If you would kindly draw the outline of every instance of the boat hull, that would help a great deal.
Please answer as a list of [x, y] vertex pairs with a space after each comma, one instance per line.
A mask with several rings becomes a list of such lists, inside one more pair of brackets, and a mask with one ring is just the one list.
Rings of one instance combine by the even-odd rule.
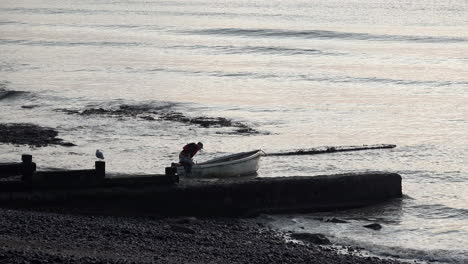
[[[222, 157], [211, 160], [201, 163], [193, 165], [192, 170], [190, 177], [211, 178], [228, 177], [232, 177], [252, 175], [256, 174], [259, 168], [260, 159], [264, 152], [260, 150], [255, 150], [257, 151], [244, 152]], [[183, 166], [177, 166], [177, 174], [180, 176], [186, 176]]]

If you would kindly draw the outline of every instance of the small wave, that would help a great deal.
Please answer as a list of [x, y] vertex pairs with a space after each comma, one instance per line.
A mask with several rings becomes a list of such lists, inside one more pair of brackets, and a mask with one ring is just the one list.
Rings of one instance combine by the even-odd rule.
[[[338, 76], [316, 77], [303, 74], [281, 74], [257, 72], [230, 72], [220, 71], [186, 70], [180, 69], [158, 68], [145, 70], [149, 72], [162, 72], [177, 73], [198, 75], [202, 76], [223, 77], [246, 77], [254, 79], [271, 79], [297, 81], [323, 82], [328, 83], [372, 83], [381, 84], [402, 85], [407, 86], [411, 85], [418, 86], [424, 86], [441, 87], [455, 85], [468, 85], [468, 82], [445, 81], [417, 80], [392, 79], [388, 78], [379, 78], [375, 77], [361, 78], [346, 76]], [[136, 69], [130, 68], [126, 69], [130, 71], [137, 71]]]
[[459, 250], [446, 250], [442, 249], [424, 250], [409, 248], [395, 246], [391, 246], [379, 245], [378, 244], [360, 241], [357, 241], [353, 239], [342, 238], [338, 238], [338, 244], [343, 243], [348, 246], [362, 248], [371, 254], [374, 254], [381, 257], [386, 257], [399, 259], [406, 260], [414, 260], [427, 262], [432, 263], [467, 263], [468, 261], [467, 253]]
[[9, 45], [13, 44], [16, 45], [39, 46], [72, 46], [70, 47], [77, 46], [89, 46], [122, 47], [137, 46], [141, 46], [143, 43], [135, 42], [113, 42], [109, 41], [95, 42], [75, 42], [53, 41], [45, 41], [23, 40], [0, 39], [0, 45]]
[[468, 85], [468, 82], [444, 81], [418, 80], [393, 79], [387, 78], [368, 77], [364, 78], [363, 77], [359, 78], [355, 77], [343, 76], [316, 77], [312, 77], [305, 75], [298, 75], [296, 76], [290, 76], [289, 80], [290, 79], [295, 79], [301, 81], [325, 82], [334, 83], [370, 83], [383, 84], [402, 85], [406, 86], [411, 85], [420, 85], [437, 87], [441, 87], [455, 85]]
[[8, 99], [9, 98], [13, 98], [18, 96], [26, 92], [18, 91], [1, 90], [0, 88], [0, 100]]
[[11, 99], [20, 97], [20, 96], [25, 94], [28, 92], [22, 91], [9, 90], [4, 87], [7, 85], [0, 83], [0, 101], [3, 100]]
[[[444, 81], [434, 81], [426, 80], [428, 81], [410, 80], [399, 79], [381, 78], [372, 77], [364, 78], [360, 78], [345, 76], [338, 76], [316, 77], [303, 74], [280, 74], [256, 72], [230, 72], [218, 71], [186, 70], [162, 68], [148, 69], [147, 72], [163, 72], [178, 73], [198, 75], [203, 75], [215, 77], [246, 77], [256, 79], [275, 79], [282, 80], [286, 79], [292, 81], [307, 81], [314, 82], [337, 83], [372, 83], [381, 84], [404, 85], [406, 86], [411, 85], [419, 86], [424, 85], [424, 86], [441, 87], [455, 85], [468, 85], [468, 82]], [[136, 69], [127, 69], [133, 71]]]
[[[436, 87], [440, 87], [454, 85], [468, 85], [467, 82], [443, 81], [429, 81], [431, 80], [423, 81], [413, 80], [395, 79], [385, 78], [369, 77], [365, 78], [347, 77], [337, 77], [332, 79], [328, 78], [324, 78], [323, 81], [327, 80], [331, 82], [342, 83], [356, 83], [354, 82], [363, 83], [376, 83], [385, 84], [406, 85], [404, 86], [411, 85], [428, 85]], [[319, 79], [311, 79], [314, 80], [321, 80]], [[306, 76], [304, 79], [308, 79]]]
[[415, 205], [411, 207], [413, 212], [425, 219], [439, 219], [443, 218], [448, 219], [459, 219], [466, 220], [468, 217], [468, 209], [460, 208], [456, 208], [450, 207], [440, 204], [425, 204], [421, 205]]
[[286, 37], [312, 39], [342, 39], [355, 40], [378, 41], [400, 41], [407, 42], [430, 43], [459, 43], [468, 42], [468, 39], [459, 37], [444, 37], [422, 36], [389, 35], [385, 35], [362, 33], [346, 32], [319, 30], [293, 30], [271, 29], [253, 29], [231, 28], [215, 28], [211, 29], [197, 30], [181, 32], [183, 33], [207, 35], [221, 35], [245, 37], [280, 37], [284, 38]]
[[0, 20], [0, 26], [5, 25], [26, 25], [27, 23], [15, 21], [2, 20], [1, 22]]
[[315, 49], [299, 48], [292, 48], [276, 46], [210, 46], [196, 45], [194, 46], [174, 46], [168, 48], [180, 49], [201, 50], [205, 50], [211, 53], [216, 52], [227, 54], [255, 54], [278, 55], [283, 55], [287, 56], [296, 55], [343, 55], [343, 54], [328, 52], [320, 50]]
[[94, 14], [102, 12], [106, 12], [107, 13], [109, 11], [103, 10], [88, 10], [84, 9], [68, 8], [67, 9], [63, 8], [28, 8], [18, 7], [16, 8], [0, 8], [1, 11], [18, 13], [37, 14]]

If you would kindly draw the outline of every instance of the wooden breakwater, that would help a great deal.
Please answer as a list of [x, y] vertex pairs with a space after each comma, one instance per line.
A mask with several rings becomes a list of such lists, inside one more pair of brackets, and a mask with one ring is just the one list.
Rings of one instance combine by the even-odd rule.
[[87, 188], [20, 190], [13, 191], [1, 190], [0, 195], [0, 205], [9, 206], [42, 207], [55, 208], [72, 208], [85, 211], [91, 209], [100, 213], [126, 213], [135, 215], [142, 214], [199, 215], [240, 215], [262, 213], [306, 212], [328, 210], [333, 210], [363, 206], [377, 203], [402, 196], [401, 176], [395, 173], [375, 172], [300, 177], [254, 178], [241, 178], [233, 180], [206, 181], [182, 179], [179, 184], [138, 184], [138, 179], [125, 178], [126, 183], [119, 184], [109, 179], [106, 184]]
[[177, 186], [172, 190], [165, 191], [163, 195], [153, 197], [151, 204], [163, 211], [175, 214], [181, 213], [194, 215], [198, 214], [209, 215], [219, 214], [224, 215], [235, 215], [265, 213], [292, 213], [318, 211], [334, 210], [364, 206], [374, 204], [402, 196], [401, 176], [395, 173], [375, 172], [358, 173], [312, 176], [263, 178], [259, 177], [215, 182], [189, 182]]
[[14, 176], [21, 176], [21, 180], [24, 182], [29, 181], [32, 177], [36, 170], [36, 165], [32, 160], [32, 155], [24, 154], [21, 158], [22, 161], [20, 162], [0, 163], [0, 178], [6, 178]]
[[[0, 192], [18, 192], [23, 193], [28, 191], [32, 192], [44, 190], [61, 189], [69, 191], [75, 189], [81, 189], [97, 187], [134, 186], [149, 185], [174, 184], [178, 182], [178, 175], [162, 175], [158, 174], [148, 175], [132, 175], [128, 177], [110, 178], [106, 177], [105, 161], [96, 161], [94, 168], [90, 169], [72, 170], [61, 169], [41, 171], [37, 171], [31, 155], [22, 155], [22, 162], [0, 163], [0, 178], [3, 179], [0, 183]], [[13, 177], [13, 181], [8, 179]]]

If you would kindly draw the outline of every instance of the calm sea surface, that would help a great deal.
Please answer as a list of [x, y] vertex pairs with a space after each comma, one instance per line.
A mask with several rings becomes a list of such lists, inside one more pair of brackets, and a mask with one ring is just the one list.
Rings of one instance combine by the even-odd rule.
[[[102, 149], [106, 157], [108, 171], [116, 173], [162, 173], [167, 165], [176, 160], [177, 154], [186, 142], [203, 141], [206, 149], [196, 157], [200, 161], [224, 154], [261, 148], [267, 152], [326, 146], [377, 144], [397, 144], [396, 149], [340, 153], [313, 156], [263, 157], [259, 177], [310, 175], [366, 171], [387, 171], [400, 173], [403, 178], [404, 199], [371, 208], [322, 214], [267, 216], [280, 229], [322, 233], [341, 243], [360, 246], [378, 255], [447, 263], [468, 263], [468, 54], [468, 4], [467, 0], [423, 1], [392, 0], [388, 1], [355, 0], [343, 1], [318, 0], [266, 1], [259, 0], [101, 1], [79, 1], [1, 0], [0, 5], [0, 123], [32, 123], [57, 128], [60, 137], [78, 145], [74, 147], [55, 146], [40, 148], [0, 145], [0, 161], [17, 161], [22, 153], [32, 153], [39, 167], [82, 168], [93, 166], [95, 149]], [[91, 108], [116, 109], [123, 105], [155, 109], [167, 108], [190, 117], [222, 117], [246, 124], [261, 133], [253, 135], [232, 134], [231, 128], [207, 128], [168, 121], [142, 119], [134, 116], [115, 117], [102, 115], [68, 115], [63, 109], [80, 111]], [[319, 222], [316, 217], [336, 217], [349, 221], [345, 225]], [[381, 231], [366, 230], [363, 225], [376, 221], [384, 225]]]

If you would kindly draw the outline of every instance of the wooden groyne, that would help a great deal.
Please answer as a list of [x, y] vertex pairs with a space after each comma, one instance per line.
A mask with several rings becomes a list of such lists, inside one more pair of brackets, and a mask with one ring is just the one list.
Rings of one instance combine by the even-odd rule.
[[60, 208], [72, 208], [85, 211], [91, 209], [100, 213], [118, 214], [125, 213], [134, 215], [143, 214], [198, 215], [239, 215], [265, 213], [305, 212], [342, 209], [369, 205], [402, 196], [401, 176], [395, 173], [375, 172], [299, 177], [255, 178], [244, 178], [233, 180], [205, 181], [182, 179], [179, 184], [142, 183], [138, 177], [134, 179], [128, 178], [119, 183], [110, 179], [103, 185], [86, 188], [37, 189], [9, 191], [4, 189], [0, 191], [0, 206], [12, 206]]
[[211, 215], [215, 214], [230, 215], [265, 213], [292, 213], [318, 211], [334, 210], [364, 206], [378, 203], [393, 198], [402, 197], [401, 176], [395, 173], [375, 172], [359, 173], [311, 176], [263, 178], [259, 177], [236, 180], [213, 182], [191, 182], [183, 183], [171, 190], [166, 191], [163, 195], [154, 197], [151, 203], [164, 211], [176, 214], [184, 213], [194, 215], [198, 214]]
[[401, 175], [394, 173], [374, 172], [313, 176], [264, 178], [254, 177], [211, 180], [195, 179], [182, 179], [179, 183], [179, 177], [173, 174], [137, 175], [116, 178], [106, 177], [105, 162], [96, 160], [94, 169], [80, 170], [37, 171], [31, 155], [22, 155], [22, 162], [0, 164], [0, 177], [21, 176], [19, 180], [0, 180], [0, 206], [28, 207], [69, 208], [86, 211], [91, 208], [101, 213], [159, 214], [186, 215], [240, 215], [262, 213], [305, 212], [324, 210], [334, 210], [369, 205], [402, 196]]
[[[60, 189], [68, 191], [75, 189], [81, 189], [101, 187], [131, 186], [152, 185], [159, 185], [174, 184], [178, 182], [178, 175], [162, 175], [158, 174], [150, 175], [129, 175], [128, 177], [110, 178], [106, 177], [105, 161], [96, 161], [94, 168], [90, 169], [74, 170], [58, 170], [36, 171], [36, 165], [32, 160], [32, 155], [22, 155], [22, 162], [12, 163], [0, 163], [0, 178], [4, 178], [0, 183], [0, 192], [35, 192], [39, 191]], [[14, 177], [13, 181], [8, 179]]]
[[0, 178], [7, 178], [12, 176], [16, 176], [20, 175], [22, 181], [26, 181], [30, 180], [33, 174], [35, 173], [36, 169], [36, 165], [32, 160], [32, 155], [24, 154], [21, 158], [22, 162], [20, 162], [0, 163]]

